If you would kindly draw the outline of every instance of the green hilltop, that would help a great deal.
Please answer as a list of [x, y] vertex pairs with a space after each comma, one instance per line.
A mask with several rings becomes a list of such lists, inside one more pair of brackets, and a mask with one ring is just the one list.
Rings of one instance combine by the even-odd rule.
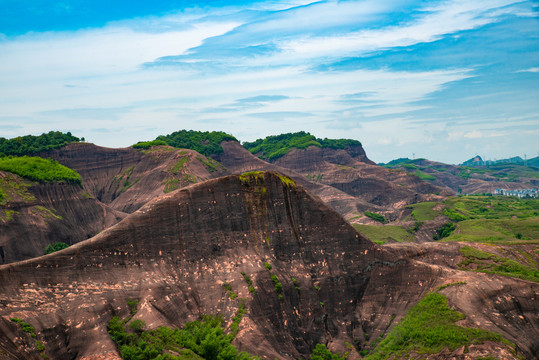
[[177, 148], [188, 149], [194, 150], [205, 156], [217, 155], [223, 152], [222, 146], [220, 145], [222, 141], [238, 141], [235, 137], [226, 133], [218, 131], [206, 132], [190, 130], [182, 130], [166, 135], [161, 135], [152, 141], [139, 142], [131, 147], [141, 149], [147, 149], [153, 146], [166, 146], [166, 145]]
[[243, 145], [247, 150], [263, 159], [271, 161], [279, 158], [287, 154], [292, 148], [304, 149], [310, 146], [316, 146], [321, 148], [344, 149], [350, 146], [362, 146], [360, 141], [349, 139], [330, 139], [326, 138], [322, 139], [316, 137], [307, 132], [302, 131], [294, 133], [289, 133], [267, 137], [263, 139], [258, 139], [253, 142], [244, 142]]
[[8, 139], [0, 137], [0, 156], [20, 156], [36, 154], [43, 151], [59, 148], [73, 142], [77, 142], [84, 141], [84, 138], [80, 138], [73, 136], [70, 132], [64, 133], [57, 131], [50, 131], [50, 132], [42, 134], [38, 136], [29, 135]]

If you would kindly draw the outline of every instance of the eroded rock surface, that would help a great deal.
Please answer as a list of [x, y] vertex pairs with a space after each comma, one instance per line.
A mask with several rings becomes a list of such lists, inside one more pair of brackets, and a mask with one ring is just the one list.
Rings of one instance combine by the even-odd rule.
[[[229, 323], [236, 312], [241, 298], [246, 299], [247, 308], [234, 343], [241, 349], [264, 358], [295, 359], [308, 356], [316, 343], [327, 343], [332, 350], [342, 351], [347, 341], [358, 349], [366, 345], [366, 332], [372, 341], [399, 321], [409, 308], [428, 292], [445, 283], [467, 276], [471, 285], [464, 295], [450, 286], [446, 290], [450, 301], [467, 314], [474, 325], [496, 330], [518, 345], [520, 353], [530, 358], [537, 352], [538, 318], [537, 283], [461, 272], [444, 263], [429, 257], [429, 251], [414, 247], [379, 247], [360, 235], [338, 214], [298, 185], [294, 186], [277, 174], [265, 173], [247, 177], [229, 176], [186, 187], [153, 200], [117, 224], [94, 237], [54, 254], [0, 267], [0, 358], [19, 359], [42, 359], [36, 347], [36, 339], [44, 344], [44, 353], [52, 359], [87, 359], [112, 358], [118, 355], [105, 327], [113, 315], [125, 317], [129, 312], [126, 299], [138, 299], [140, 304], [135, 318], [145, 320], [149, 329], [163, 325], [180, 326], [205, 314], [222, 314]], [[17, 317], [36, 327], [37, 336], [34, 340], [9, 319]], [[283, 285], [282, 299], [278, 295], [265, 264], [271, 264], [271, 271]], [[250, 293], [241, 271], [252, 279], [256, 293]], [[223, 285], [226, 281], [239, 298], [232, 300]], [[504, 316], [488, 315], [493, 309], [504, 312]], [[475, 304], [467, 309], [464, 304]]]

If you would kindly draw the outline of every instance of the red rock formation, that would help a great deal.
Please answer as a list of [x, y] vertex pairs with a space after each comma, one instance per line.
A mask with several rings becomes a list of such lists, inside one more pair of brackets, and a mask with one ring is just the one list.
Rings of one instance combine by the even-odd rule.
[[[228, 282], [240, 298], [247, 298], [247, 313], [240, 324], [240, 330], [235, 341], [240, 348], [265, 358], [294, 359], [307, 356], [316, 343], [328, 343], [331, 349], [342, 350], [347, 342], [360, 345], [365, 341], [364, 332], [374, 335], [386, 330], [399, 320], [408, 308], [430, 290], [466, 275], [472, 284], [467, 294], [450, 295], [450, 301], [461, 298], [474, 305], [473, 310], [465, 309], [476, 326], [497, 329], [518, 345], [523, 354], [531, 357], [537, 349], [538, 321], [537, 284], [453, 270], [449, 264], [428, 264], [426, 260], [435, 258], [436, 254], [415, 245], [381, 248], [359, 234], [333, 210], [298, 186], [292, 186], [278, 175], [268, 173], [247, 177], [229, 176], [186, 187], [153, 200], [117, 224], [91, 239], [50, 255], [0, 267], [0, 355], [12, 359], [40, 359], [34, 339], [23, 333], [10, 318], [18, 317], [36, 327], [38, 340], [43, 342], [46, 354], [52, 359], [86, 359], [104, 357], [117, 352], [105, 329], [112, 315], [126, 316], [129, 311], [125, 300], [129, 298], [141, 300], [136, 317], [145, 321], [149, 328], [165, 325], [179, 326], [204, 314], [223, 314], [228, 322], [238, 309], [238, 300], [231, 300], [222, 284]], [[264, 262], [269, 262], [283, 287], [280, 300]], [[251, 295], [242, 276], [242, 271], [250, 276], [257, 291]], [[444, 251], [453, 255], [459, 244], [450, 244]], [[504, 312], [503, 318], [494, 313], [488, 318], [493, 309]], [[300, 291], [296, 290], [291, 277], [296, 278]]]

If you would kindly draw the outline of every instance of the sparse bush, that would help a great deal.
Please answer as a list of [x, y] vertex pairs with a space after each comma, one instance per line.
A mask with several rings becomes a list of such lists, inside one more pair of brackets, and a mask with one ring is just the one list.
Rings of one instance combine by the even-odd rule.
[[344, 360], [347, 358], [344, 356], [342, 356], [338, 354], [332, 353], [325, 345], [321, 344], [317, 344], [315, 348], [312, 352], [310, 356], [310, 360]]
[[458, 222], [461, 221], [468, 220], [468, 217], [457, 212], [456, 211], [456, 210], [449, 208], [445, 208], [443, 212], [443, 214], [451, 220], [454, 221]]
[[130, 310], [130, 312], [132, 316], [136, 314], [139, 303], [139, 300], [133, 299], [127, 299], [127, 304]]
[[436, 232], [433, 236], [434, 240], [438, 240], [442, 239], [451, 235], [451, 234], [455, 229], [456, 228], [454, 223], [452, 223], [448, 222], [438, 229], [437, 228]]
[[148, 149], [154, 146], [168, 146], [168, 145], [165, 141], [161, 140], [155, 140], [151, 141], [139, 142], [131, 146], [134, 148], [137, 149]]
[[146, 325], [147, 324], [143, 321], [139, 319], [136, 319], [132, 321], [131, 322], [129, 325], [130, 329], [137, 333], [141, 333]]
[[113, 317], [108, 324], [108, 331], [112, 339], [117, 345], [123, 359], [129, 360], [150, 359], [172, 359], [169, 354], [163, 354], [164, 349], [180, 352], [186, 358], [195, 359], [199, 357], [212, 360], [248, 360], [253, 358], [248, 354], [237, 350], [231, 343], [234, 338], [234, 332], [237, 332], [238, 326], [245, 311], [245, 304], [240, 303], [240, 307], [233, 321], [232, 334], [227, 334], [224, 330], [223, 325], [224, 321], [221, 317], [205, 316], [200, 320], [187, 323], [183, 329], [173, 329], [166, 327], [161, 327], [155, 330], [147, 331], [142, 328], [134, 334], [127, 333], [125, 325], [119, 317]]
[[383, 223], [387, 222], [386, 221], [385, 217], [377, 213], [373, 213], [373, 212], [366, 211], [364, 215], [376, 221]]
[[45, 255], [50, 254], [55, 252], [66, 248], [70, 246], [69, 245], [63, 242], [57, 242], [53, 244], [50, 244], [45, 248], [44, 253]]

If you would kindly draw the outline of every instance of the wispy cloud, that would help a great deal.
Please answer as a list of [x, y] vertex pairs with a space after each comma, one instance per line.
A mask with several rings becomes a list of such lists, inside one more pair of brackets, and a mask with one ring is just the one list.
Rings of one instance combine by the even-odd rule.
[[[227, 131], [247, 141], [272, 133], [307, 130], [323, 137], [354, 137], [371, 147], [368, 151], [384, 160], [394, 155], [384, 153], [384, 145], [391, 144], [404, 151], [425, 140], [441, 136], [446, 146], [451, 132], [455, 143], [482, 133], [474, 140], [486, 142], [488, 132], [467, 122], [485, 123], [492, 119], [527, 117], [532, 119], [539, 111], [531, 100], [538, 92], [528, 78], [539, 71], [533, 61], [519, 61], [517, 67], [500, 74], [493, 72], [494, 64], [509, 64], [538, 41], [514, 21], [526, 19], [537, 24], [537, 13], [530, 1], [504, 0], [452, 0], [429, 2], [409, 0], [314, 1], [288, 0], [215, 7], [203, 6], [180, 9], [161, 16], [148, 16], [112, 22], [103, 27], [0, 37], [0, 103], [3, 113], [0, 125], [6, 134], [35, 133], [53, 125], [56, 129], [78, 130], [90, 141], [109, 146], [129, 145], [139, 140], [185, 128]], [[6, 126], [9, 118], [21, 118], [20, 127]], [[503, 113], [505, 104], [524, 113], [520, 114]], [[469, 37], [479, 39], [471, 45], [455, 47]], [[498, 45], [493, 37], [503, 32], [505, 42]], [[107, 132], [98, 129], [115, 128], [122, 136]], [[438, 66], [421, 67], [430, 62]], [[493, 32], [482, 32], [487, 27]]]

